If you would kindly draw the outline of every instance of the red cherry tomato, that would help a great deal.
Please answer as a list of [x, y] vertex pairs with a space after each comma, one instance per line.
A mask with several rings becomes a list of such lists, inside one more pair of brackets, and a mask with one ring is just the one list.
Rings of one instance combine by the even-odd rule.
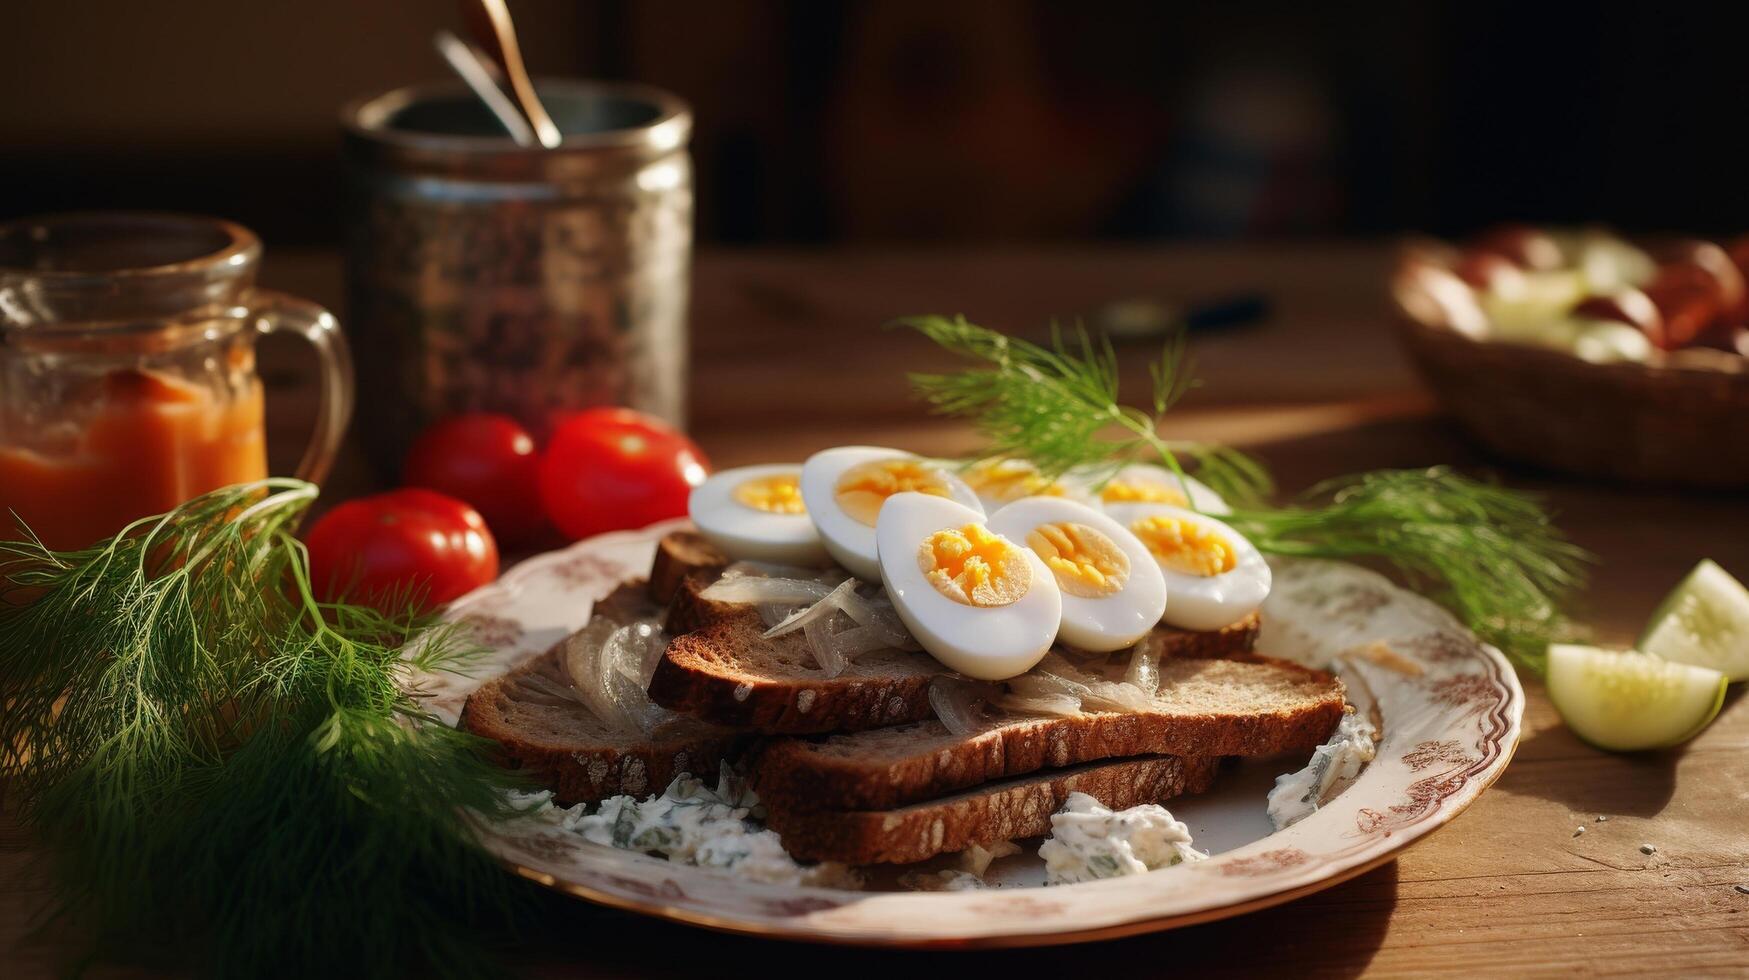
[[636, 528], [686, 514], [689, 491], [707, 476], [709, 465], [701, 450], [687, 437], [660, 420], [628, 409], [600, 408], [567, 415], [559, 423], [539, 465], [539, 489], [547, 517], [568, 537], [577, 539], [613, 530]]
[[372, 605], [391, 615], [405, 611], [412, 599], [421, 611], [428, 611], [496, 578], [499, 565], [497, 546], [480, 513], [462, 501], [425, 489], [407, 488], [345, 502], [320, 518], [306, 536], [313, 584], [319, 598]]
[[498, 541], [508, 546], [533, 540], [546, 528], [537, 490], [538, 456], [532, 436], [515, 419], [504, 415], [481, 413], [458, 415], [438, 422], [424, 431], [408, 452], [402, 472], [405, 485], [431, 489], [469, 503], [481, 513]]

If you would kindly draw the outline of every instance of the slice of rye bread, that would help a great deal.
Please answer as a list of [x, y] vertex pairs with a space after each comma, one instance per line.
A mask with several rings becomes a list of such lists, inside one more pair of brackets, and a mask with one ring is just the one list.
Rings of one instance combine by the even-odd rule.
[[[838, 677], [828, 678], [818, 666], [800, 632], [765, 640], [765, 626], [753, 605], [709, 600], [701, 595], [716, 575], [708, 570], [689, 573], [670, 604], [667, 625], [672, 638], [648, 691], [658, 704], [726, 726], [748, 728], [767, 734], [811, 734], [862, 730], [933, 719], [934, 713], [928, 701], [928, 685], [945, 669], [926, 652], [877, 651], [858, 658]], [[1160, 626], [1145, 641], [1157, 647], [1161, 658], [1247, 658], [1260, 621], [1255, 614], [1220, 631], [1196, 632]]]
[[1219, 759], [1211, 756], [1183, 757], [1161, 755], [1098, 763], [1015, 779], [932, 800], [890, 809], [845, 811], [794, 809], [767, 801], [767, 826], [779, 833], [784, 849], [798, 859], [839, 861], [850, 864], [909, 863], [980, 844], [1044, 835], [1051, 831], [1050, 818], [1073, 792], [1087, 793], [1114, 810], [1204, 791], [1214, 780]]
[[[559, 700], [523, 685], [524, 677], [538, 673], [561, 687], [571, 684], [563, 666], [564, 646], [562, 642], [501, 677], [488, 681], [467, 698], [460, 720], [461, 728], [498, 743], [496, 755], [504, 766], [529, 772], [536, 784], [553, 792], [560, 804], [591, 803], [620, 793], [643, 797], [661, 791], [678, 773], [711, 774], [736, 745], [736, 734], [695, 719], [681, 718], [651, 737], [617, 731], [597, 719], [583, 704]], [[628, 621], [658, 613], [646, 595], [644, 582], [629, 582], [595, 604], [592, 614]]]
[[1158, 708], [1144, 712], [1091, 712], [1069, 717], [1023, 717], [996, 722], [982, 731], [957, 736], [936, 720], [815, 739], [777, 738], [762, 743], [754, 765], [756, 790], [768, 803], [794, 809], [878, 810], [924, 800], [952, 790], [1045, 769], [1148, 754], [1255, 756], [1309, 752], [1329, 736], [1344, 712], [1345, 686], [1330, 674], [1259, 658], [1242, 661], [1198, 659], [1162, 660]]
[[659, 540], [648, 583], [648, 594], [655, 603], [664, 607], [670, 604], [687, 576], [696, 573], [708, 574], [713, 579], [730, 563], [730, 559], [696, 531], [673, 531]]

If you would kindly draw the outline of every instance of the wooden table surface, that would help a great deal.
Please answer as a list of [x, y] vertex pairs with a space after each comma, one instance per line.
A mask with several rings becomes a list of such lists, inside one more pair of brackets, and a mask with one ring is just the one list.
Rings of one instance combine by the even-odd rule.
[[[976, 444], [965, 426], [930, 418], [908, 395], [902, 372], [951, 363], [913, 336], [879, 327], [896, 314], [942, 311], [1021, 333], [1096, 315], [1110, 303], [1131, 300], [1182, 301], [1261, 289], [1274, 305], [1267, 323], [1197, 335], [1192, 343], [1205, 384], [1173, 415], [1171, 435], [1231, 442], [1263, 456], [1290, 491], [1324, 477], [1374, 468], [1454, 463], [1545, 493], [1571, 535], [1600, 558], [1579, 616], [1605, 641], [1629, 642], [1659, 597], [1699, 558], [1711, 556], [1740, 577], [1749, 576], [1749, 496], [1603, 486], [1500, 464], [1482, 457], [1441, 419], [1391, 341], [1382, 286], [1387, 249], [1370, 243], [962, 252], [717, 252], [698, 257], [693, 308], [692, 431], [719, 466], [798, 457], [826, 445], [872, 441], [928, 452], [960, 452]], [[1529, 678], [1524, 738], [1506, 775], [1460, 818], [1389, 865], [1303, 900], [1236, 919], [1094, 946], [970, 954], [858, 952], [717, 935], [548, 896], [513, 966], [537, 975], [694, 976], [757, 969], [785, 976], [952, 967], [984, 972], [1126, 975], [1131, 971], [1249, 975], [1270, 971], [1326, 975], [1430, 973], [1739, 975], [1749, 971], [1749, 882], [1749, 708], [1739, 684], [1715, 724], [1680, 750], [1615, 756], [1586, 747], [1561, 726], [1539, 683]], [[44, 893], [21, 877], [31, 844], [13, 824], [0, 830], [0, 958], [15, 976], [45, 974], [77, 949], [69, 939], [18, 941]], [[268, 353], [271, 421], [275, 460], [291, 460], [303, 436], [310, 384], [301, 354], [276, 348]], [[339, 264], [331, 254], [268, 255], [266, 282], [339, 307]], [[331, 496], [368, 486], [370, 469], [353, 449], [332, 481]]]

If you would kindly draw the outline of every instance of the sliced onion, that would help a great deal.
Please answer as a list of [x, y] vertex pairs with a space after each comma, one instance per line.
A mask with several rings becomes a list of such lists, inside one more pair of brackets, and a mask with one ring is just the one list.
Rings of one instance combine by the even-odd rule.
[[813, 603], [822, 598], [848, 577], [841, 569], [818, 570], [754, 561], [742, 561], [729, 565], [719, 578], [701, 593], [703, 597], [716, 601], [743, 603], [770, 603], [789, 606]]
[[1116, 710], [1135, 712], [1145, 711], [1154, 707], [1154, 700], [1137, 686], [1122, 682], [1096, 681], [1088, 685], [1091, 693], [1083, 696], [1082, 703], [1084, 708]]
[[850, 593], [844, 609], [847, 615], [861, 626], [878, 628], [888, 639], [888, 645], [896, 649], [916, 651], [922, 648], [906, 628], [883, 589], [872, 597], [864, 597], [854, 591]]
[[713, 601], [754, 604], [765, 603], [794, 605], [816, 603], [832, 591], [833, 586], [811, 579], [766, 577], [750, 575], [725, 576], [699, 593], [702, 598]]
[[893, 638], [878, 626], [868, 625], [849, 628], [830, 635], [829, 640], [838, 655], [850, 660], [877, 650], [898, 648]]
[[1067, 659], [1053, 654], [1046, 657], [1038, 667], [1046, 672], [1058, 672], [1067, 679], [1085, 687], [1086, 691], [1081, 695], [1083, 708], [1105, 709], [1131, 711], [1146, 711], [1154, 706], [1153, 692], [1144, 690], [1140, 685], [1122, 681], [1112, 681], [1103, 676], [1103, 659], [1093, 674], [1089, 674]]
[[652, 674], [656, 663], [648, 656], [653, 646], [658, 660], [661, 648], [660, 635], [647, 621], [621, 626], [603, 617], [596, 617], [566, 642], [564, 656], [566, 670], [581, 701], [597, 717], [615, 731], [649, 735], [672, 714], [649, 700], [642, 678], [646, 662]]
[[614, 669], [638, 685], [639, 690], [646, 691], [667, 647], [667, 638], [655, 620], [640, 620], [628, 626], [629, 633], [622, 648], [613, 651], [614, 657], [611, 664]]
[[776, 626], [797, 612], [799, 607], [791, 604], [773, 603], [760, 603], [755, 606], [767, 628]]
[[805, 627], [812, 623], [828, 620], [835, 612], [840, 611], [846, 594], [853, 594], [856, 582], [854, 579], [846, 579], [818, 601], [767, 630], [763, 636], [768, 639], [783, 635]]
[[834, 585], [848, 574], [839, 568], [820, 569], [754, 560], [742, 560], [731, 564], [724, 569], [724, 575], [745, 575], [822, 581], [830, 585]]
[[801, 630], [812, 656], [828, 678], [840, 676], [855, 657], [879, 649], [921, 650], [905, 627], [883, 591], [867, 597], [857, 591], [860, 582], [835, 571], [809, 577], [790, 576], [772, 577], [761, 574], [760, 568], [750, 563], [740, 563], [727, 570], [723, 577], [700, 594], [711, 600], [753, 604], [767, 628], [763, 636], [768, 640]]
[[[804, 623], [802, 627], [805, 639], [815, 659], [827, 678], [836, 678], [846, 670], [849, 664], [848, 660], [838, 653], [832, 641], [828, 621], [830, 611], [824, 616], [815, 616]], [[795, 618], [802, 618], [808, 614], [804, 612]]]
[[563, 665], [573, 687], [580, 691], [595, 684], [597, 658], [608, 639], [621, 625], [605, 616], [593, 615], [583, 628], [566, 640], [563, 655]]
[[1072, 699], [1078, 706], [1083, 698], [1091, 694], [1089, 687], [1066, 676], [1060, 672], [1043, 669], [1042, 665], [1025, 674], [1010, 679], [1007, 683], [1009, 696], [1024, 699], [1061, 697]]
[[874, 596], [865, 596], [856, 590], [856, 580], [847, 580], [821, 602], [834, 605], [859, 627], [873, 628], [886, 638], [886, 647], [904, 650], [918, 650], [922, 648], [906, 628], [883, 590], [878, 590]]
[[1135, 687], [1150, 698], [1158, 693], [1161, 681], [1160, 666], [1160, 655], [1158, 647], [1152, 644], [1142, 643], [1133, 648], [1130, 661], [1124, 675], [1124, 683]]
[[1022, 696], [1011, 693], [998, 698], [997, 706], [1007, 711], [1025, 714], [1037, 714], [1073, 717], [1081, 714], [1081, 700], [1076, 696], [1065, 694]]
[[966, 735], [982, 730], [986, 725], [986, 708], [1000, 690], [997, 685], [975, 681], [958, 675], [942, 674], [932, 680], [929, 690], [929, 702], [939, 720], [953, 735]]
[[571, 687], [540, 673], [530, 673], [518, 677], [516, 681], [518, 700], [526, 703], [560, 707], [578, 705], [582, 703], [578, 693]]
[[[1008, 682], [1008, 697], [1001, 702], [1004, 708], [1055, 714], [1095, 710], [1142, 711], [1154, 706], [1154, 699], [1139, 686], [1088, 675], [1065, 657], [1052, 652], [1030, 671]], [[1075, 709], [1068, 709], [1071, 701]]]

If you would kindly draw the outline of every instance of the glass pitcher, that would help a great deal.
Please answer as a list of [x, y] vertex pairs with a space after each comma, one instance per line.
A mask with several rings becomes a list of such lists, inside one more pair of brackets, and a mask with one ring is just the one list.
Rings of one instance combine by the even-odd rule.
[[296, 472], [303, 479], [320, 480], [330, 467], [353, 406], [351, 359], [335, 318], [315, 304], [254, 286], [262, 246], [254, 234], [237, 224], [205, 217], [144, 213], [92, 213], [35, 218], [0, 225], [0, 537], [17, 538], [22, 523], [53, 549], [81, 548], [113, 534], [135, 519], [167, 510], [203, 491], [267, 476], [263, 392], [255, 367], [254, 339], [261, 334], [289, 330], [311, 341], [323, 361], [323, 390], [312, 439]]

